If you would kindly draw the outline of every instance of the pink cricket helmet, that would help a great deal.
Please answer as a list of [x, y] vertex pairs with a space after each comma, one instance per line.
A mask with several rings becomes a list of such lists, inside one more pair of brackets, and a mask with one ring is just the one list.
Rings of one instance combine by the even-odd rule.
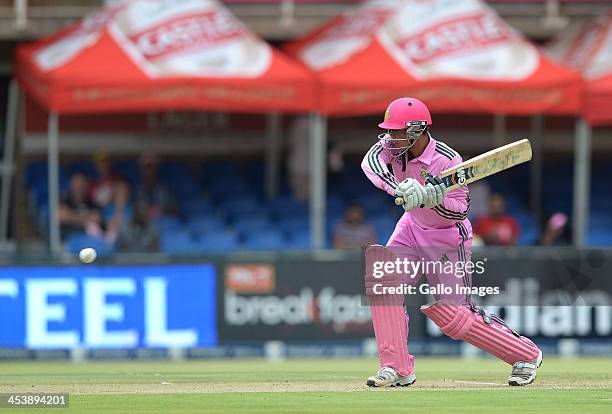
[[408, 127], [412, 121], [426, 121], [427, 125], [431, 125], [432, 121], [430, 113], [426, 105], [421, 101], [415, 98], [407, 97], [403, 97], [395, 100], [389, 104], [385, 113], [384, 121], [378, 125], [381, 128], [391, 130], [395, 130], [404, 129]]

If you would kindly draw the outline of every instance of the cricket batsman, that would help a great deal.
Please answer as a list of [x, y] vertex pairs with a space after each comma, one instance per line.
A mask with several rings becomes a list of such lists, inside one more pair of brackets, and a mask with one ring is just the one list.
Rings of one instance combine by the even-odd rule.
[[[429, 110], [424, 103], [415, 98], [405, 97], [391, 102], [379, 127], [386, 130], [366, 154], [361, 165], [367, 177], [377, 187], [394, 197], [402, 197], [404, 212], [386, 246], [373, 245], [366, 248], [366, 263], [394, 260], [398, 257], [406, 257], [412, 260], [447, 262], [460, 265], [471, 260], [472, 228], [467, 216], [470, 205], [469, 191], [465, 184], [449, 192], [439, 176], [441, 172], [462, 162], [461, 156], [446, 144], [433, 138], [430, 132], [432, 121]], [[493, 355], [513, 367], [507, 383], [514, 386], [531, 384], [536, 376], [536, 370], [542, 363], [542, 352], [531, 340], [515, 332], [498, 316], [485, 311], [474, 304], [469, 294], [459, 294], [454, 292], [434, 295], [435, 301], [421, 307], [421, 311], [438, 326], [444, 334], [456, 340], [463, 340]], [[409, 386], [415, 382], [414, 357], [408, 353], [408, 316], [403, 306], [404, 296], [396, 294], [373, 294], [372, 287], [381, 280], [366, 264], [365, 281], [379, 353], [380, 368], [377, 374], [367, 379], [367, 385], [373, 387]], [[437, 270], [425, 274], [429, 285], [440, 284], [447, 286], [471, 286], [471, 273], [463, 271], [452, 274], [441, 272]], [[387, 281], [405, 281], [406, 274], [386, 274]], [[420, 274], [410, 279], [409, 283], [417, 284]]]

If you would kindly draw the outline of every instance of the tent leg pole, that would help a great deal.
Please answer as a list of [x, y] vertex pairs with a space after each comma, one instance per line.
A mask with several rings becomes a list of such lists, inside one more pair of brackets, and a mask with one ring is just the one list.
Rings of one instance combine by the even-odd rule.
[[590, 161], [591, 163], [591, 128], [584, 119], [580, 118], [576, 122], [575, 149], [574, 162], [575, 160], [574, 171], [573, 228], [573, 243], [575, 247], [582, 247], [585, 243], [586, 231], [588, 227], [588, 219], [590, 188], [590, 178], [589, 176], [591, 168]]
[[265, 185], [267, 198], [270, 199], [277, 195], [278, 191], [278, 182], [280, 174], [280, 145], [281, 123], [281, 117], [279, 113], [268, 113], [266, 120], [266, 147], [265, 151], [266, 172]]
[[322, 249], [325, 245], [325, 206], [327, 165], [326, 160], [326, 118], [319, 114], [313, 113], [310, 117], [310, 213], [311, 247], [314, 249]]
[[0, 244], [4, 243], [8, 241], [8, 235], [11, 191], [13, 174], [15, 170], [14, 165], [14, 154], [17, 126], [17, 118], [19, 114], [18, 108], [19, 104], [19, 90], [17, 82], [14, 78], [10, 83], [8, 96], [4, 145], [4, 157], [2, 165], [2, 180], [0, 204]]
[[533, 151], [533, 157], [530, 166], [531, 185], [530, 188], [530, 203], [531, 211], [536, 222], [536, 223], [540, 224], [542, 219], [542, 199], [541, 195], [542, 187], [542, 178], [543, 164], [542, 166], [543, 128], [544, 123], [542, 115], [535, 115], [531, 117], [531, 128], [530, 135]]
[[54, 112], [50, 112], [48, 120], [48, 175], [49, 219], [49, 245], [51, 254], [55, 256], [59, 254], [61, 250], [60, 228], [58, 216], [59, 202], [59, 129], [58, 114]]

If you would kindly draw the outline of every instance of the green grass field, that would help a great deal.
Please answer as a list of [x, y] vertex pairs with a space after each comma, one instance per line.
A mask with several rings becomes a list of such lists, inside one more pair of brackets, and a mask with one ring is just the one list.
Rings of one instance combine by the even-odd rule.
[[[591, 358], [563, 360], [547, 358], [539, 371], [536, 382], [528, 387], [508, 387], [505, 382], [510, 367], [492, 359], [470, 361], [446, 358], [418, 358], [416, 368], [417, 382], [413, 387], [396, 389], [369, 389], [364, 385], [366, 377], [377, 371], [377, 361], [370, 359], [291, 360], [276, 363], [254, 360], [165, 362], [96, 362], [77, 364], [62, 362], [32, 362], [0, 363], [0, 393], [47, 392], [70, 392], [70, 408], [53, 412], [107, 413], [112, 412], [148, 413], [373, 413], [405, 411], [411, 413], [570, 413], [591, 414], [612, 412], [612, 360]], [[40, 409], [18, 409], [19, 413], [41, 413]]]

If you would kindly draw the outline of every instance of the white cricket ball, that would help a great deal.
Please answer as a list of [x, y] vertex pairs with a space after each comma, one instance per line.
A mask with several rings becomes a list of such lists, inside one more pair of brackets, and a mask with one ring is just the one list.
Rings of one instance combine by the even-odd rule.
[[79, 260], [83, 263], [91, 263], [95, 261], [97, 256], [97, 253], [95, 249], [91, 248], [83, 248], [79, 253]]

